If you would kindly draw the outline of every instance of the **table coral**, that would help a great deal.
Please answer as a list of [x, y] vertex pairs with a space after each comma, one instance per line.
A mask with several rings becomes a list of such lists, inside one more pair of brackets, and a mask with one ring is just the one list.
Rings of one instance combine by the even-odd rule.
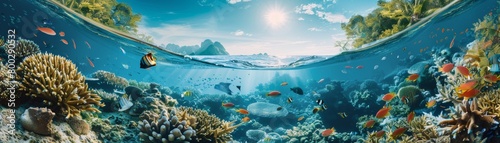
[[123, 89], [124, 88], [128, 86], [130, 86], [129, 85], [128, 81], [124, 78], [119, 76], [117, 76], [113, 73], [107, 71], [99, 70], [92, 74], [93, 79], [94, 78], [98, 78], [101, 81], [114, 86], [115, 87]]
[[84, 76], [78, 71], [75, 64], [63, 57], [50, 54], [36, 54], [26, 58], [19, 66], [16, 72], [16, 79], [21, 82], [19, 90], [27, 96], [42, 99], [45, 104], [55, 109], [56, 113], [62, 113], [68, 118], [72, 116], [80, 116], [80, 111], [91, 111], [100, 112], [98, 109], [93, 107], [94, 105], [103, 107], [105, 105], [100, 102], [101, 98], [97, 95], [92, 93], [88, 90], [88, 86], [85, 82]]

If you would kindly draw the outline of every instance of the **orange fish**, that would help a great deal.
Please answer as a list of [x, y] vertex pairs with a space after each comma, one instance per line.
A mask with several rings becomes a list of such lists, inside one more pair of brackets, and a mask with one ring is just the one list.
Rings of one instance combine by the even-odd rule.
[[68, 45], [68, 43], [65, 39], [61, 39], [61, 42], [67, 45]]
[[84, 42], [87, 44], [88, 48], [90, 48], [91, 50], [91, 48], [90, 44], [86, 41]]
[[335, 129], [332, 127], [331, 129], [327, 129], [322, 132], [322, 136], [325, 137], [327, 137], [331, 135], [335, 134]]
[[452, 48], [454, 44], [454, 41], [456, 36], [455, 35], [450, 43], [449, 48]]
[[242, 117], [242, 122], [249, 122], [250, 120], [250, 118], [248, 117], [244, 117], [243, 119]]
[[388, 93], [383, 96], [382, 100], [388, 102], [392, 100], [396, 95], [394, 92], [390, 92], [392, 93]]
[[413, 120], [415, 116], [415, 112], [413, 111], [411, 112], [407, 115], [407, 122], [409, 123]]
[[439, 68], [439, 71], [446, 73], [450, 72], [454, 67], [454, 64], [452, 63], [447, 63], [449, 64], [444, 64], [443, 66]]
[[91, 67], [95, 67], [93, 63], [89, 58], [88, 56], [87, 59]]
[[461, 94], [465, 93], [465, 92], [475, 88], [478, 84], [477, 80], [469, 80], [471, 81], [467, 81], [467, 82], [460, 85], [458, 86], [460, 87], [455, 88], [455, 90], [457, 94]]
[[240, 109], [236, 109], [235, 111], [241, 114], [242, 114], [246, 115], [250, 113], [246, 110], [241, 108]]
[[409, 75], [406, 79], [406, 81], [410, 81], [414, 82], [415, 81], [419, 78], [419, 74], [416, 73], [414, 74]]
[[306, 117], [302, 116], [298, 118], [298, 121], [301, 121]]
[[73, 44], [74, 48], [75, 50], [76, 48], [76, 44], [74, 40], [72, 39]]
[[385, 131], [383, 130], [379, 130], [381, 131], [376, 132], [375, 137], [380, 138], [384, 136], [385, 135]]
[[365, 68], [361, 65], [359, 65], [355, 68], [358, 69], [360, 69]]
[[365, 128], [372, 128], [374, 126], [375, 122], [375, 120], [370, 120], [366, 122], [363, 126]]
[[282, 81], [281, 86], [287, 86], [289, 84], [287, 82], [283, 82]]
[[222, 106], [227, 108], [231, 108], [234, 107], [234, 104], [230, 102], [226, 102], [228, 103], [222, 103]]
[[354, 67], [350, 66], [345, 66], [346, 69], [352, 69]]
[[444, 27], [443, 29], [442, 27], [442, 33], [446, 32], [445, 31]]
[[460, 74], [464, 75], [462, 76], [470, 77], [470, 74], [469, 69], [463, 66], [457, 66], [456, 68]]
[[41, 32], [46, 34], [49, 35], [53, 36], [56, 35], [56, 32], [50, 28], [46, 27], [37, 27], [37, 30], [41, 31]]
[[431, 108], [435, 106], [436, 102], [436, 100], [435, 99], [431, 99], [433, 100], [429, 100], [426, 104], [426, 107], [429, 108]]
[[404, 127], [402, 127], [397, 129], [390, 135], [392, 139], [395, 139], [399, 137], [403, 134], [404, 134], [404, 132], [408, 129]]
[[488, 75], [483, 76], [483, 78], [486, 82], [495, 83], [499, 80], [499, 77], [492, 74], [488, 74]]
[[65, 32], [61, 31], [60, 33], [59, 31], [59, 35], [62, 37], [66, 36], [65, 35]]
[[389, 114], [390, 116], [390, 112], [389, 112], [391, 109], [391, 107], [386, 107], [384, 106], [383, 108], [379, 110], [376, 114], [376, 118], [380, 118], [379, 119], [387, 117]]
[[267, 96], [275, 97], [280, 95], [282, 94], [278, 91], [272, 91], [268, 93], [265, 95]]
[[463, 93], [460, 93], [462, 94], [457, 93], [459, 97], [464, 97], [465, 100], [469, 100], [467, 99], [472, 98], [474, 97], [481, 92], [479, 91], [481, 90], [476, 89], [472, 89], [467, 91]]

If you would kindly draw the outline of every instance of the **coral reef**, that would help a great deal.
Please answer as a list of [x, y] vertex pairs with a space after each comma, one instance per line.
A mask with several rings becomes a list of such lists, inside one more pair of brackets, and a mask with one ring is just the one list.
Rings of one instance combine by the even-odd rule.
[[35, 108], [31, 107], [31, 108], [26, 109], [22, 116], [20, 120], [23, 127], [25, 129], [29, 131], [32, 131], [38, 134], [43, 135], [50, 135], [52, 134], [54, 130], [52, 128], [52, 118], [56, 115], [50, 109], [44, 108]]
[[278, 107], [280, 107], [280, 105], [270, 103], [262, 102], [256, 102], [249, 105], [248, 104], [247, 110], [248, 110], [250, 114], [255, 115], [260, 117], [275, 118], [287, 116], [288, 112], [286, 108], [280, 109], [282, 110], [277, 110]]
[[319, 120], [314, 120], [313, 122], [309, 123], [303, 123], [305, 124], [300, 123], [296, 126], [291, 129], [286, 130], [286, 135], [283, 136], [284, 139], [289, 140], [289, 142], [316, 142], [320, 140], [321, 140], [320, 134], [318, 133], [318, 129], [324, 128], [321, 121]]
[[484, 110], [486, 112], [490, 114], [495, 115], [495, 117], [500, 117], [500, 90], [493, 90], [495, 91], [481, 92], [482, 96], [479, 96], [475, 99], [477, 99], [477, 103], [478, 109]]
[[78, 117], [72, 117], [66, 121], [70, 126], [76, 134], [80, 135], [84, 135], [89, 133], [90, 131], [90, 127], [88, 123]]
[[26, 58], [19, 66], [16, 72], [16, 79], [22, 83], [20, 86], [19, 90], [27, 96], [41, 99], [47, 105], [53, 108], [56, 113], [62, 113], [68, 118], [72, 116], [80, 116], [80, 111], [91, 111], [100, 112], [99, 110], [93, 107], [93, 105], [104, 107], [104, 104], [100, 103], [101, 98], [97, 95], [90, 92], [83, 76], [77, 70], [76, 65], [63, 57], [50, 54], [36, 54]]
[[[16, 78], [15, 77], [15, 76], [11, 74], [8, 73], [10, 73], [8, 68], [3, 64], [0, 61], [0, 104], [1, 104], [7, 107], [8, 106], [7, 103], [9, 103], [8, 101], [11, 95], [9, 88], [13, 88], [13, 86], [15, 90], [17, 86], [18, 88], [19, 82], [13, 81], [11, 80]], [[22, 103], [21, 96], [16, 96], [16, 103]]]
[[121, 89], [125, 88], [125, 87], [129, 86], [129, 84], [127, 80], [125, 78], [117, 76], [113, 73], [107, 71], [99, 70], [92, 74], [93, 79], [94, 78], [96, 78], [103, 83], [105, 83], [113, 86], [114, 87]]
[[104, 91], [104, 90], [99, 89], [97, 90], [92, 90], [92, 93], [96, 94], [100, 96], [102, 100], [100, 101], [107, 106], [101, 107], [101, 111], [106, 112], [113, 112], [118, 111], [117, 103], [118, 104], [119, 104], [118, 99], [119, 96], [113, 93], [109, 93]]
[[247, 130], [246, 132], [246, 136], [250, 139], [255, 140], [253, 141], [258, 141], [264, 139], [266, 136], [266, 132], [265, 132], [261, 130]]
[[420, 90], [417, 86], [413, 86], [411, 85], [409, 86], [405, 86], [399, 89], [397, 94], [400, 98], [404, 99], [403, 102], [403, 103], [407, 104], [410, 108], [410, 109], [414, 109], [418, 107], [420, 103], [424, 98], [422, 94], [421, 96], [421, 92]]
[[12, 49], [14, 51], [10, 52], [7, 50], [11, 50], [8, 48], [4, 47], [5, 53], [14, 53], [12, 54], [16, 57], [15, 58], [16, 63], [22, 61], [24, 58], [29, 56], [32, 55], [40, 53], [40, 51], [39, 46], [35, 43], [33, 41], [20, 38], [19, 38], [16, 43], [15, 48]]
[[130, 138], [125, 127], [121, 125], [113, 124], [107, 119], [97, 118], [93, 118], [89, 123], [91, 126], [92, 131], [96, 133], [98, 136], [98, 138], [104, 142], [125, 142], [126, 138]]
[[445, 130], [451, 131], [452, 138], [452, 142], [473, 141], [470, 136], [472, 132], [474, 136], [476, 132], [490, 131], [488, 130], [496, 129], [499, 123], [493, 119], [494, 115], [486, 115], [485, 110], [479, 110], [475, 99], [471, 100], [473, 101], [469, 101], [464, 104], [461, 104], [459, 109], [462, 109], [457, 113], [456, 111], [457, 117], [452, 117], [452, 119], [444, 120], [439, 123], [440, 126], [445, 126]]
[[161, 115], [158, 121], [154, 122], [153, 120], [151, 123], [146, 120], [140, 121], [138, 127], [140, 131], [139, 136], [141, 142], [170, 142], [189, 141], [193, 139], [197, 134], [195, 130], [188, 124], [186, 120], [179, 119], [176, 115], [174, 111], [170, 111], [164, 110]]
[[[189, 125], [196, 130], [196, 141], [205, 143], [206, 142], [215, 142], [219, 143], [224, 142], [231, 141], [232, 139], [231, 133], [242, 124], [233, 125], [234, 122], [228, 122], [220, 119], [214, 115], [210, 115], [207, 111], [196, 109], [191, 108], [179, 107], [177, 113], [183, 115], [188, 115], [196, 117], [196, 123]], [[180, 116], [179, 120], [185, 117]]]

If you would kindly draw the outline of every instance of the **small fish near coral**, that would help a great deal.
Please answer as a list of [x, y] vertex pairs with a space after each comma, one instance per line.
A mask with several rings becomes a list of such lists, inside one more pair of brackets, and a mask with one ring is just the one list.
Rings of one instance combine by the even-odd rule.
[[344, 112], [339, 112], [338, 115], [342, 118], [346, 118], [347, 116], [348, 115]]
[[241, 108], [239, 109], [235, 109], [235, 111], [241, 114], [246, 115], [250, 113], [246, 110]]
[[372, 120], [367, 121], [363, 126], [365, 128], [372, 128], [374, 126], [375, 122], [376, 121], [372, 119]]
[[304, 94], [302, 89], [299, 87], [292, 87], [294, 88], [290, 88], [290, 90], [299, 95], [303, 95]]
[[284, 108], [281, 106], [277, 108], [277, 111], [280, 111]]
[[279, 85], [283, 86], [287, 86], [288, 84], [288, 82], [283, 82]]
[[250, 121], [250, 118], [248, 117], [244, 117], [243, 119], [242, 117], [242, 122], [244, 122], [245, 123]]
[[145, 69], [155, 66], [156, 66], [156, 59], [153, 55], [152, 53], [149, 53], [145, 55], [141, 58], [140, 63], [140, 68]]
[[287, 103], [292, 103], [293, 102], [293, 98], [289, 97], [287, 99]]
[[412, 120], [413, 122], [413, 120], [415, 116], [415, 112], [413, 111], [409, 113], [407, 117], [407, 121], [409, 124]]
[[391, 114], [390, 113], [389, 111], [391, 110], [391, 107], [383, 107], [383, 108], [379, 110], [376, 114], [376, 118], [377, 118], [381, 119], [386, 117]]
[[181, 94], [181, 98], [192, 96], [193, 92], [188, 90], [186, 91], [185, 91]]
[[302, 116], [298, 118], [297, 121], [301, 121], [306, 117]]
[[235, 106], [234, 103], [228, 102], [224, 103], [222, 103], [222, 106], [226, 108], [231, 108]]
[[229, 88], [229, 87], [231, 83], [220, 82], [219, 84], [214, 85], [214, 89], [221, 91], [229, 95], [232, 95], [232, 92]]
[[335, 133], [335, 129], [332, 127], [331, 129], [327, 129], [323, 131], [321, 135], [324, 137], [328, 137], [328, 136], [336, 134]]
[[266, 93], [267, 98], [268, 97], [274, 97], [282, 95], [281, 94], [281, 92], [277, 91], [272, 91], [268, 93]]

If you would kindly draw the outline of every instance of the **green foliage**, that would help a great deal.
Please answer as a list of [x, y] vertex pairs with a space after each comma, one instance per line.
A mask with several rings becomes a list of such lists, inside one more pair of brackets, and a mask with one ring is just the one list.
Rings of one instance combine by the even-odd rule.
[[350, 18], [349, 22], [345, 23], [342, 23], [341, 27], [345, 31], [348, 38], [353, 39], [352, 46], [355, 47], [359, 47], [363, 45], [392, 35], [403, 30], [418, 21], [422, 17], [428, 16], [438, 9], [453, 1], [451, 0], [393, 0], [389, 1], [379, 0], [378, 5], [379, 7], [364, 17], [360, 15], [356, 15]]

